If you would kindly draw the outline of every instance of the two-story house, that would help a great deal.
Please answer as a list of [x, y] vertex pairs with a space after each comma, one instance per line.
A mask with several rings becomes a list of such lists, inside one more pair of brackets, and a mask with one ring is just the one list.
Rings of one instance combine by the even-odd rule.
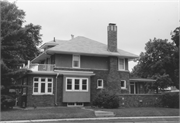
[[120, 94], [125, 93], [131, 93], [129, 77], [128, 62], [129, 61], [139, 57], [133, 54], [117, 48], [117, 28], [116, 24], [110, 23], [107, 28], [107, 45], [81, 36], [75, 37], [70, 40], [57, 40], [55, 39], [42, 45], [40, 48], [44, 50], [40, 55], [35, 58], [29, 63], [27, 67], [31, 70], [22, 80], [22, 84], [28, 85], [28, 88], [24, 89], [24, 94], [26, 94], [26, 106], [43, 106], [66, 105], [83, 105], [91, 102], [94, 98], [98, 91], [104, 88], [107, 88], [115, 91]]

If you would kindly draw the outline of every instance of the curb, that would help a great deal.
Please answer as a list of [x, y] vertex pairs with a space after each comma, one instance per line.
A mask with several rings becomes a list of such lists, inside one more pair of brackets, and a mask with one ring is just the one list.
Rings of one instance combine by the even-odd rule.
[[93, 118], [77, 118], [61, 119], [43, 119], [31, 120], [27, 120], [11, 121], [0, 121], [0, 123], [23, 123], [38, 122], [43, 122], [58, 121], [86, 121], [101, 120], [119, 120], [117, 119], [122, 120], [126, 120], [130, 119], [128, 120], [132, 119], [130, 120], [135, 119], [161, 119], [161, 118], [165, 119], [169, 119], [180, 118], [180, 116], [161, 116], [157, 117], [152, 116], [148, 117], [109, 117]]

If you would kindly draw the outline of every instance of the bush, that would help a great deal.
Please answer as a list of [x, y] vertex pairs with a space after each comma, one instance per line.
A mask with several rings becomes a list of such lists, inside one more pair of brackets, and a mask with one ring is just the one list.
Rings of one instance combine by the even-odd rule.
[[101, 108], [101, 107], [106, 108], [118, 108], [119, 106], [119, 99], [118, 95], [115, 94], [117, 93], [107, 90], [103, 89], [105, 90], [101, 90], [97, 95], [95, 99], [93, 100], [92, 104], [95, 106], [97, 106]]
[[15, 99], [10, 96], [6, 95], [1, 95], [1, 109], [4, 109], [13, 108], [14, 105], [15, 107]]
[[162, 96], [162, 103], [163, 107], [175, 108], [179, 108], [179, 92], [167, 92], [169, 93], [164, 93]]

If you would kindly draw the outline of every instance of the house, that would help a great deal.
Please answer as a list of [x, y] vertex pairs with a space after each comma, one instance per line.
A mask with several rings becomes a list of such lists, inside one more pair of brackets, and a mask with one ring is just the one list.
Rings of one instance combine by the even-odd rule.
[[117, 28], [116, 24], [110, 23], [107, 28], [107, 45], [82, 36], [74, 37], [69, 40], [54, 40], [43, 44], [40, 48], [44, 50], [41, 54], [28, 63], [27, 69], [32, 70], [27, 75], [23, 77], [21, 81], [23, 85], [27, 85], [29, 87], [22, 89], [22, 93], [27, 106], [44, 106], [67, 105], [69, 106], [74, 105], [84, 105], [89, 103], [93, 100], [95, 96], [101, 89], [106, 88], [114, 90], [120, 94], [133, 94], [138, 93], [135, 84], [138, 80], [132, 80], [132, 84], [130, 82], [128, 66], [128, 61], [129, 61], [139, 57], [134, 54], [117, 48], [117, 43], [121, 43], [117, 41]]

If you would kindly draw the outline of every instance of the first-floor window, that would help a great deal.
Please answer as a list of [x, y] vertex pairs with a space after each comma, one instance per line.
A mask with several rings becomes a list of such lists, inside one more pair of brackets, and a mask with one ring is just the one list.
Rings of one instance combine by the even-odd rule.
[[74, 89], [77, 90], [81, 89], [79, 88], [80, 82], [80, 80], [79, 79], [75, 79], [75, 85]]
[[88, 91], [88, 78], [79, 78], [67, 77], [66, 80], [66, 91]]
[[104, 84], [102, 79], [98, 79], [97, 82], [97, 86], [98, 90], [99, 88], [103, 88], [103, 86]]
[[41, 77], [34, 77], [33, 80], [33, 94], [53, 94], [53, 78]]
[[121, 80], [121, 89], [126, 89], [126, 81], [125, 80]]
[[72, 79], [67, 79], [67, 90], [71, 90], [72, 88]]
[[87, 79], [82, 79], [82, 90], [87, 90]]

